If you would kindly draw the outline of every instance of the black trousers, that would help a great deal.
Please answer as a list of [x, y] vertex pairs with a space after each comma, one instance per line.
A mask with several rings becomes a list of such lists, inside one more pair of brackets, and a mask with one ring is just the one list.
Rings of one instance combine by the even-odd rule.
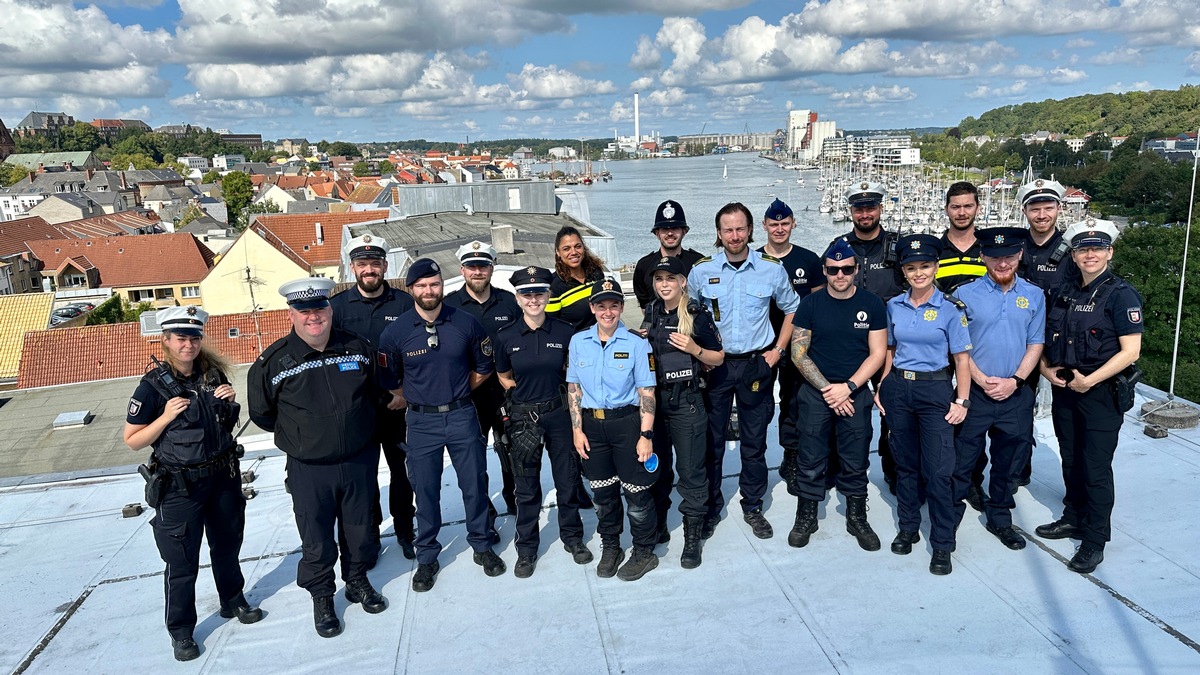
[[[894, 484], [897, 476], [896, 463], [890, 445], [889, 425], [886, 416], [880, 414], [880, 436], [877, 451], [880, 459], [881, 469], [887, 481]], [[874, 391], [879, 393], [881, 384], [881, 376], [878, 372], [872, 379]]]
[[[389, 512], [393, 520], [393, 526], [397, 536], [412, 541], [414, 537], [415, 502], [413, 489], [406, 467], [406, 448], [407, 424], [404, 410], [392, 411], [386, 410], [380, 412], [377, 417], [378, 435], [381, 441], [382, 452], [388, 467], [390, 475], [388, 502]], [[382, 512], [379, 519], [382, 523]]]
[[738, 385], [747, 368], [751, 366], [750, 360], [727, 360], [709, 373], [709, 448], [707, 460], [709, 499], [707, 515], [716, 517], [725, 505], [722, 489], [723, 464], [728, 426], [735, 396], [737, 398], [742, 468], [739, 480], [742, 511], [747, 512], [761, 509], [767, 485], [766, 438], [769, 424], [774, 415], [775, 406], [772, 391], [775, 375], [761, 382], [759, 395], [747, 397]]
[[825, 402], [820, 390], [805, 382], [800, 388], [797, 399], [801, 436], [796, 477], [799, 497], [814, 501], [823, 501], [826, 497], [831, 457], [840, 460], [835, 477], [838, 492], [847, 496], [867, 496], [870, 445], [873, 433], [871, 418], [873, 400], [868, 390], [862, 387], [851, 396], [854, 401], [854, 414], [850, 416], [837, 415]]
[[[569, 413], [565, 405], [538, 417], [538, 423], [544, 431], [543, 441], [550, 460], [552, 478], [556, 496], [560, 540], [565, 544], [582, 543], [584, 533], [579, 504], [578, 488], [580, 471], [579, 457], [574, 448]], [[533, 464], [526, 464], [525, 468], [537, 472], [531, 476], [514, 476], [516, 507], [516, 535], [515, 544], [519, 555], [538, 555], [540, 545], [539, 526], [543, 495], [540, 473], [542, 462], [540, 452]]]
[[588, 459], [583, 460], [583, 470], [593, 489], [594, 501], [598, 522], [597, 529], [605, 546], [617, 546], [623, 529], [624, 514], [621, 499], [622, 485], [624, 490], [633, 543], [636, 547], [652, 548], [657, 542], [655, 505], [651, 488], [657, 478], [657, 472], [649, 473], [637, 458], [636, 445], [640, 437], [640, 413], [635, 413], [616, 419], [598, 420], [583, 413], [582, 427], [589, 444]]
[[990, 398], [979, 387], [972, 385], [970, 400], [971, 406], [963, 423], [958, 427], [956, 435], [956, 465], [953, 481], [956, 524], [961, 523], [966, 509], [964, 501], [973, 482], [972, 474], [979, 460], [988, 461], [983, 449], [990, 437], [991, 463], [992, 467], [985, 507], [986, 521], [994, 527], [1001, 528], [1012, 526], [1011, 510], [1016, 507], [1012, 489], [1022, 468], [1028, 464], [1032, 446], [1034, 394], [1028, 387], [1019, 387], [1007, 400], [997, 401]]
[[333, 595], [336, 589], [334, 567], [340, 550], [334, 534], [339, 531], [344, 535], [346, 544], [341, 567], [343, 580], [348, 582], [366, 575], [367, 569], [378, 558], [379, 548], [378, 527], [375, 523], [374, 516], [379, 493], [377, 481], [379, 451], [377, 446], [371, 445], [353, 456], [335, 464], [315, 464], [302, 462], [289, 456], [287, 460], [287, 479], [293, 502], [295, 516], [302, 544], [302, 553], [297, 572], [297, 584], [315, 597]]
[[784, 356], [780, 361], [777, 367], [780, 388], [778, 426], [778, 436], [781, 449], [789, 450], [797, 450], [801, 442], [802, 433], [799, 427], [799, 410], [796, 405], [800, 386], [804, 379], [791, 361], [790, 356]]
[[493, 442], [493, 449], [500, 458], [502, 485], [502, 498], [507, 507], [515, 503], [515, 482], [510, 466], [507, 451], [498, 440], [504, 432], [504, 423], [500, 411], [504, 401], [504, 389], [493, 376], [471, 392], [471, 397], [476, 409], [480, 428], [486, 442], [490, 431]]
[[244, 578], [240, 568], [239, 557], [244, 531], [246, 501], [242, 494], [237, 465], [227, 471], [187, 483], [187, 495], [174, 486], [168, 488], [151, 521], [156, 545], [164, 564], [165, 625], [173, 640], [191, 637], [197, 622], [195, 603], [195, 587], [199, 568], [202, 536], [207, 535], [214, 580], [222, 606], [227, 606], [243, 592]]
[[1065, 387], [1053, 387], [1052, 420], [1059, 443], [1065, 489], [1063, 519], [1081, 528], [1083, 543], [1102, 550], [1111, 537], [1111, 517], [1115, 496], [1112, 463], [1124, 414], [1117, 410], [1113, 386], [1110, 379], [1082, 394]]
[[702, 391], [694, 382], [688, 386], [666, 385], [658, 386], [653, 447], [659, 461], [658, 477], [652, 489], [654, 497], [658, 527], [665, 525], [671, 502], [671, 492], [678, 472], [678, 489], [682, 500], [678, 510], [685, 516], [705, 516], [707, 512], [708, 478], [706, 467], [708, 418]]

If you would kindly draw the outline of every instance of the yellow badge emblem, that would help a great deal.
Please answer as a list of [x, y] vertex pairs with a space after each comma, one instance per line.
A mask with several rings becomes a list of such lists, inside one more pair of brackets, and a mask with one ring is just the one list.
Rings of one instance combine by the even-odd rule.
[[923, 318], [927, 321], [935, 321], [938, 315], [937, 310], [933, 309], [927, 309], [924, 313]]
[[960, 316], [961, 325], [964, 327], [968, 327], [968, 319], [966, 315], [965, 314]]
[[760, 389], [760, 382], [758, 381], [754, 381], [751, 386], [751, 391], [757, 393]]
[[1022, 296], [1018, 296], [1016, 300], [1016, 307], [1023, 309], [1027, 309], [1029, 306], [1029, 301], [1026, 297]]

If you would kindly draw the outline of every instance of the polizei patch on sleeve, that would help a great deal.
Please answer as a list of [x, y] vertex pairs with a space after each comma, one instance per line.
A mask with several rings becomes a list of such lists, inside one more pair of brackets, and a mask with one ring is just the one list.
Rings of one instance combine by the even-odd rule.
[[1128, 318], [1131, 323], [1141, 323], [1142, 319], [1142, 312], [1140, 308], [1132, 308], [1128, 310]]
[[142, 406], [142, 402], [136, 399], [131, 398], [129, 404], [128, 414], [131, 416], [136, 416], [140, 411]]

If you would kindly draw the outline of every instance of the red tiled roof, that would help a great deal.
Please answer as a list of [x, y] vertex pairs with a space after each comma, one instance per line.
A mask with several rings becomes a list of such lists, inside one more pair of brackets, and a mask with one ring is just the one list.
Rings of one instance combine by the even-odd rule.
[[[162, 359], [161, 335], [141, 336], [139, 322], [32, 331], [26, 333], [22, 351], [17, 386], [21, 389], [138, 376], [144, 373], [151, 354]], [[236, 364], [250, 363], [268, 346], [292, 329], [286, 310], [272, 310], [259, 313], [257, 319], [250, 313], [212, 316], [205, 328], [205, 344]], [[235, 338], [228, 337], [230, 328], [238, 328], [239, 336]]]
[[[287, 214], [262, 215], [257, 218], [253, 227], [266, 240], [279, 248], [277, 241], [283, 244], [310, 265], [319, 266], [336, 265], [340, 260], [343, 226], [387, 218], [390, 213], [386, 210], [375, 210], [341, 213]], [[322, 224], [324, 244], [317, 244], [315, 226], [316, 222]]]
[[373, 203], [378, 196], [383, 192], [383, 188], [378, 185], [361, 183], [344, 200], [354, 203], [363, 204]]
[[55, 240], [72, 238], [72, 234], [58, 226], [52, 225], [40, 217], [32, 216], [10, 221], [0, 222], [0, 257], [6, 257], [14, 254], [27, 252], [26, 242], [41, 240]]
[[143, 229], [151, 227], [160, 221], [156, 215], [152, 217], [132, 211], [121, 212], [59, 223], [57, 227], [81, 238], [101, 236], [119, 236], [127, 234], [119, 225], [135, 229]]
[[99, 271], [101, 285], [111, 287], [158, 286], [179, 283], [197, 283], [206, 276], [213, 263], [214, 254], [189, 233], [175, 233], [71, 240], [27, 241], [28, 249], [43, 265], [43, 269], [57, 269], [65, 259], [84, 255]]

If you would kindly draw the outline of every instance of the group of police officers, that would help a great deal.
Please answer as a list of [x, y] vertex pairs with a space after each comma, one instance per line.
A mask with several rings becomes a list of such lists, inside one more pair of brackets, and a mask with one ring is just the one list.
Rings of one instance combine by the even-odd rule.
[[[655, 546], [671, 540], [667, 519], [673, 487], [679, 490], [684, 540], [680, 567], [696, 568], [725, 508], [722, 463], [731, 432], [740, 440], [740, 511], [755, 537], [774, 536], [762, 509], [768, 485], [767, 438], [779, 379], [781, 474], [798, 503], [788, 545], [804, 548], [818, 529], [818, 508], [834, 486], [845, 498], [846, 529], [867, 552], [882, 548], [865, 514], [874, 406], [882, 413], [878, 448], [884, 480], [899, 502], [893, 553], [908, 554], [920, 537], [921, 505], [929, 506], [932, 574], [950, 574], [954, 537], [968, 504], [984, 514], [985, 528], [1012, 550], [1027, 542], [1012, 525], [1013, 493], [1029, 481], [1038, 375], [1050, 386], [1066, 491], [1062, 518], [1036, 529], [1038, 536], [1080, 540], [1069, 569], [1089, 573], [1102, 561], [1113, 501], [1112, 458], [1140, 347], [1141, 301], [1136, 291], [1108, 269], [1116, 228], [1091, 217], [1061, 232], [1057, 225], [1065, 190], [1053, 180], [1036, 180], [1017, 194], [1029, 226], [975, 228], [980, 199], [974, 184], [956, 182], [946, 193], [947, 233], [900, 236], [882, 228], [885, 188], [869, 181], [854, 185], [845, 197], [854, 228], [817, 253], [792, 243], [794, 212], [778, 198], [763, 213], [764, 246], [752, 248], [756, 221], [747, 206], [731, 202], [715, 214], [716, 251], [708, 257], [682, 245], [689, 228], [682, 205], [670, 199], [658, 206], [651, 229], [661, 245], [637, 262], [632, 286], [645, 318], [635, 329], [621, 322], [625, 297], [615, 279], [589, 280], [587, 329], [556, 318], [555, 271], [532, 266], [511, 274], [512, 293], [492, 286], [497, 251], [479, 240], [458, 249], [463, 288], [445, 295], [442, 269], [430, 258], [415, 260], [406, 272], [406, 293], [387, 284], [387, 242], [367, 233], [344, 246], [356, 283], [332, 298], [333, 281], [308, 277], [281, 286], [294, 330], [265, 350], [248, 372], [249, 414], [287, 456], [287, 482], [302, 543], [296, 583], [312, 593], [317, 634], [331, 638], [343, 630], [333, 605], [338, 560], [347, 600], [377, 614], [388, 605], [366, 576], [381, 552], [380, 451], [391, 473], [387, 501], [400, 551], [417, 561], [412, 590], [430, 591], [439, 571], [443, 453], [455, 467], [473, 559], [489, 577], [505, 574], [486, 468], [487, 436], [501, 459], [503, 504], [516, 518], [516, 577], [532, 576], [540, 551], [542, 448], [549, 457], [558, 510], [559, 539], [576, 564], [592, 563], [580, 514], [594, 499], [601, 547], [597, 576], [636, 580], [658, 565]], [[232, 391], [213, 386], [169, 397], [151, 372], [131, 402], [125, 441], [135, 450], [149, 445], [168, 482], [157, 502], [156, 537], [168, 571], [168, 625], [178, 659], [196, 658], [194, 588], [201, 528], [208, 528], [224, 615], [255, 622], [262, 614], [241, 596], [241, 579], [216, 561], [235, 559], [241, 537], [210, 524], [224, 507], [240, 522], [245, 502], [224, 490], [215, 505], [192, 505], [184, 525], [166, 518], [182, 500], [207, 499], [209, 476], [237, 475], [227, 427], [184, 422], [188, 406], [232, 404]], [[162, 328], [200, 344], [206, 314], [191, 307]], [[626, 514], [634, 544], [628, 559], [619, 542]]]

